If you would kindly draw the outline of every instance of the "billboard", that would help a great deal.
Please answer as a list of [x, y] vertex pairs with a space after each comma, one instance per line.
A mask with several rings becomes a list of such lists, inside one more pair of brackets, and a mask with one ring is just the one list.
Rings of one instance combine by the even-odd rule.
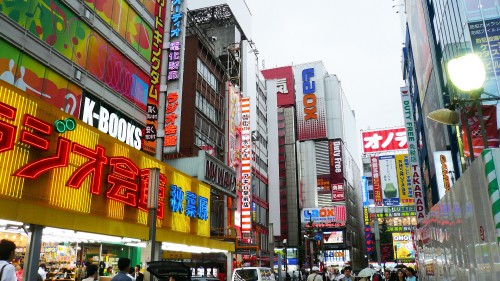
[[326, 129], [326, 102], [324, 90], [324, 76], [326, 71], [320, 62], [314, 62], [316, 63], [311, 63], [294, 66], [293, 69], [295, 80], [295, 89], [297, 89], [296, 98], [296, 109], [298, 141], [300, 141], [324, 138], [327, 138]]
[[342, 144], [342, 139], [329, 140], [329, 153], [330, 177], [331, 192], [332, 202], [341, 202], [345, 201], [344, 192], [344, 174], [343, 169]]
[[405, 232], [401, 233], [392, 233], [393, 240], [394, 254], [394, 260], [397, 262], [401, 262], [405, 261], [409, 262], [415, 259], [415, 250], [413, 245], [413, 241], [411, 232]]
[[406, 135], [406, 131], [404, 127], [400, 127], [396, 128], [388, 129], [365, 131], [362, 131], [363, 153], [367, 154], [370, 153], [374, 153], [404, 150], [408, 148], [407, 143]]
[[324, 231], [323, 234], [323, 243], [326, 244], [340, 244], [344, 242], [344, 235], [342, 230], [337, 230], [339, 231]]
[[331, 194], [330, 187], [330, 175], [320, 175], [318, 176], [317, 177], [317, 188], [318, 194]]
[[453, 165], [451, 151], [437, 151], [433, 152], [434, 162], [436, 173], [436, 177], [438, 190], [439, 200], [449, 191], [455, 180], [455, 173]]
[[293, 106], [295, 103], [295, 92], [293, 71], [292, 66], [287, 66], [270, 69], [260, 71], [266, 80], [276, 79], [277, 95], [277, 103], [278, 107], [282, 107]]
[[168, 92], [166, 96], [165, 123], [165, 132], [163, 148], [163, 153], [175, 153], [179, 151], [181, 122], [183, 70], [185, 47], [185, 38], [184, 34], [186, 23], [186, 1], [180, 0], [172, 1], [171, 13], [166, 17], [170, 19], [168, 27], [170, 27], [169, 40], [167, 74], [167, 85]]
[[370, 220], [369, 211], [368, 207], [369, 203], [368, 182], [366, 177], [362, 175], [361, 180], [362, 197], [363, 207], [363, 211], [365, 236], [365, 240], [366, 250], [368, 254], [371, 254], [373, 250], [373, 244], [370, 224]]
[[241, 147], [241, 161], [242, 165], [241, 170], [242, 200], [241, 205], [241, 215], [242, 221], [241, 228], [243, 233], [247, 233], [251, 231], [252, 226], [251, 219], [251, 200], [252, 196], [251, 194], [252, 190], [251, 185], [251, 161], [252, 157], [251, 146], [250, 112], [250, 97], [245, 97], [241, 99], [242, 124], [241, 129], [241, 138], [242, 142]]
[[374, 202], [376, 206], [381, 206], [383, 205], [382, 192], [380, 180], [380, 176], [379, 161], [377, 156], [372, 156], [370, 162], [371, 160], [372, 179], [374, 198]]
[[242, 120], [241, 111], [241, 98], [240, 94], [231, 83], [228, 82], [228, 111], [228, 143], [227, 141], [228, 150], [227, 165], [236, 170], [240, 166], [241, 162], [241, 124]]
[[346, 213], [345, 206], [331, 206], [333, 207], [313, 208], [303, 208], [301, 214], [301, 220], [302, 224], [307, 224], [311, 221], [314, 223], [322, 223], [341, 222], [345, 223], [346, 219]]
[[[497, 18], [491, 19], [483, 21], [468, 23], [473, 51], [481, 58], [485, 68], [487, 77], [491, 77], [500, 76], [500, 54], [495, 51], [488, 51], [490, 46], [497, 46], [500, 42], [500, 29], [497, 28], [500, 24], [500, 19]], [[484, 24], [486, 24], [486, 29], [484, 25]]]
[[398, 177], [400, 204], [403, 205], [414, 205], [413, 192], [411, 181], [410, 167], [408, 154], [399, 154], [395, 156], [397, 175], [397, 179]]
[[414, 194], [414, 198], [416, 209], [418, 222], [420, 223], [425, 216], [425, 207], [423, 189], [422, 187], [423, 183], [420, 167], [419, 154], [416, 129], [413, 117], [413, 111], [411, 97], [407, 87], [400, 87], [404, 117], [404, 121], [408, 138], [408, 151], [412, 184], [412, 190]]
[[385, 156], [379, 156], [379, 162], [380, 184], [382, 189], [383, 205], [388, 206], [392, 206], [399, 205], [400, 202], [399, 197], [398, 179], [396, 169], [395, 155], [387, 155]]

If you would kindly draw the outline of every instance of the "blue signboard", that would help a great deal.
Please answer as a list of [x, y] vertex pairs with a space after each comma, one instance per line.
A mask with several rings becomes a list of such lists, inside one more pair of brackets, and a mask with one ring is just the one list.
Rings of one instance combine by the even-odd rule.
[[[499, 76], [500, 72], [500, 19], [492, 19], [488, 20], [478, 22], [472, 22], [468, 24], [469, 26], [470, 33], [473, 50], [482, 60], [485, 66], [487, 76], [494, 77], [496, 71], [496, 75]], [[486, 25], [486, 29], [484, 28], [484, 24]], [[493, 59], [490, 58], [490, 54]]]

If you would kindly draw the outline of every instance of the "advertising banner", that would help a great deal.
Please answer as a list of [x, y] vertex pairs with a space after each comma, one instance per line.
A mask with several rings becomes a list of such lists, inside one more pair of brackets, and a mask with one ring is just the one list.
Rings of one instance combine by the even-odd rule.
[[377, 156], [372, 156], [370, 162], [371, 160], [372, 179], [374, 198], [374, 202], [376, 206], [382, 206], [383, 204], [382, 192], [380, 180], [380, 176], [379, 161]]
[[418, 148], [416, 126], [413, 117], [413, 111], [410, 94], [407, 87], [401, 87], [400, 90], [401, 94], [405, 125], [408, 138], [408, 151], [410, 166], [410, 170], [412, 182], [412, 186], [408, 191], [409, 196], [413, 195], [417, 214], [417, 221], [420, 223], [425, 216], [425, 208], [423, 188], [423, 182], [421, 174], [419, 158], [420, 158]]
[[339, 231], [324, 231], [323, 234], [323, 243], [326, 244], [343, 244], [344, 242], [344, 234], [342, 230], [337, 230]]
[[316, 63], [311, 63], [294, 66], [293, 67], [295, 82], [295, 89], [297, 89], [296, 98], [296, 106], [297, 110], [296, 114], [297, 120], [297, 131], [299, 141], [309, 140], [322, 138], [326, 138], [326, 109], [324, 87], [324, 81], [323, 77], [326, 71], [320, 62], [314, 62]]
[[229, 126], [228, 139], [227, 146], [228, 144], [228, 166], [236, 170], [240, 166], [241, 162], [241, 123], [242, 119], [241, 112], [241, 98], [240, 93], [236, 91], [235, 87], [230, 83], [228, 83], [228, 102], [229, 102], [228, 106], [229, 112], [228, 122]]
[[172, 5], [170, 14], [166, 17], [170, 19], [169, 23], [170, 33], [168, 55], [167, 79], [168, 93], [166, 94], [165, 125], [165, 132], [163, 148], [163, 153], [177, 153], [179, 150], [182, 110], [182, 98], [183, 68], [185, 52], [185, 36], [184, 36], [186, 25], [186, 0], [171, 0]]
[[408, 154], [399, 154], [395, 156], [397, 172], [398, 181], [400, 194], [400, 205], [414, 205], [413, 192], [411, 189], [411, 178], [409, 160]]
[[370, 219], [368, 205], [369, 207], [369, 201], [368, 184], [366, 176], [362, 176], [361, 179], [362, 198], [363, 206], [363, 213], [365, 229], [365, 238], [366, 250], [368, 254], [371, 254], [373, 250], [373, 244], [370, 223]]
[[398, 127], [398, 128], [378, 130], [366, 131], [362, 131], [363, 153], [367, 154], [372, 153], [395, 151], [404, 150], [408, 148], [406, 136], [406, 131], [404, 127]]
[[343, 168], [342, 145], [342, 139], [329, 140], [329, 151], [330, 173], [331, 178], [330, 180], [331, 188], [332, 202], [341, 202], [345, 201], [344, 192], [344, 173]]
[[242, 161], [241, 176], [242, 191], [241, 214], [242, 221], [241, 228], [243, 233], [247, 233], [251, 231], [251, 200], [252, 196], [251, 179], [251, 161], [252, 157], [251, 144], [250, 113], [250, 98], [246, 97], [241, 99], [242, 105], [242, 125], [241, 130], [242, 148], [241, 163]]
[[164, 21], [167, 8], [163, 5], [157, 4], [155, 10], [155, 24], [153, 33], [156, 34], [152, 38], [150, 78], [147, 102], [146, 128], [144, 142], [144, 150], [151, 153], [156, 153], [156, 143], [158, 124], [158, 116], [160, 88], [160, 79], [162, 68], [163, 54], [164, 28], [165, 24]]
[[411, 232], [404, 232], [402, 233], [392, 233], [394, 250], [394, 260], [397, 262], [408, 262], [415, 259], [415, 249], [413, 248], [413, 244]]
[[[462, 122], [462, 133], [464, 154], [468, 157], [470, 157], [469, 138], [469, 133], [472, 137], [472, 144], [475, 158], [479, 156], [484, 147], [484, 143], [481, 131], [481, 125], [476, 107], [467, 107], [466, 110], [467, 114], [461, 116]], [[490, 148], [495, 148], [499, 146], [499, 143], [497, 127], [497, 114], [495, 105], [482, 105], [483, 124], [486, 131], [488, 146]], [[470, 131], [468, 134], [465, 124], [466, 118], [469, 125]]]
[[393, 249], [392, 244], [381, 244], [381, 262], [383, 263], [388, 262], [393, 260]]
[[441, 198], [449, 191], [455, 180], [455, 173], [453, 165], [451, 151], [437, 151], [433, 152], [434, 162], [436, 173], [436, 177], [438, 189], [439, 198]]
[[382, 190], [383, 202], [384, 206], [392, 206], [399, 205], [399, 194], [398, 181], [396, 169], [395, 156], [393, 155], [388, 155], [386, 156], [379, 156], [380, 182]]
[[341, 222], [345, 223], [346, 219], [346, 213], [345, 206], [331, 206], [333, 207], [313, 208], [306, 208], [302, 209], [301, 216], [301, 224], [307, 224], [311, 221], [314, 223], [322, 223]]
[[291, 66], [285, 66], [271, 69], [261, 70], [262, 74], [266, 80], [276, 79], [276, 86], [278, 90], [277, 95], [277, 103], [278, 107], [284, 107], [291, 106], [295, 104], [295, 92], [294, 81], [293, 70]]
[[470, 33], [472, 46], [474, 53], [478, 55], [481, 58], [485, 68], [487, 77], [491, 77], [500, 76], [500, 53], [495, 50], [490, 50], [488, 46], [497, 46], [500, 42], [500, 29], [498, 28], [500, 25], [500, 19], [496, 18], [483, 21], [475, 22], [471, 22], [468, 24]]
[[318, 194], [330, 194], [330, 175], [321, 175], [317, 176], [317, 190]]

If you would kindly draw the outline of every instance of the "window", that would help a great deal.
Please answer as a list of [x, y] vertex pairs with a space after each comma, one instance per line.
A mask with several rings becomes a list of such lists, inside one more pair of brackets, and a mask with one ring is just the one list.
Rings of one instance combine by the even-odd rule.
[[197, 66], [198, 72], [204, 79], [212, 88], [214, 91], [219, 92], [219, 84], [215, 76], [215, 75], [212, 74], [207, 66], [198, 58], [197, 62]]

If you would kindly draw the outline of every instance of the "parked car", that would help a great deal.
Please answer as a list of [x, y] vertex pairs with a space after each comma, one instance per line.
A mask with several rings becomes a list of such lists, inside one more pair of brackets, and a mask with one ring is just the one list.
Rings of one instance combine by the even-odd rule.
[[275, 277], [274, 272], [270, 269], [272, 268], [262, 267], [246, 267], [242, 268], [238, 268], [234, 269], [232, 277], [232, 281], [268, 281], [272, 280], [272, 281], [276, 280]]
[[156, 261], [154, 262], [148, 262], [147, 265], [148, 265], [147, 270], [149, 272], [153, 275], [160, 281], [169, 281], [171, 276], [175, 278], [175, 281], [191, 281], [191, 271], [190, 267], [181, 262], [167, 261]]
[[220, 280], [216, 277], [210, 276], [192, 276], [191, 279], [193, 281], [218, 281]]

